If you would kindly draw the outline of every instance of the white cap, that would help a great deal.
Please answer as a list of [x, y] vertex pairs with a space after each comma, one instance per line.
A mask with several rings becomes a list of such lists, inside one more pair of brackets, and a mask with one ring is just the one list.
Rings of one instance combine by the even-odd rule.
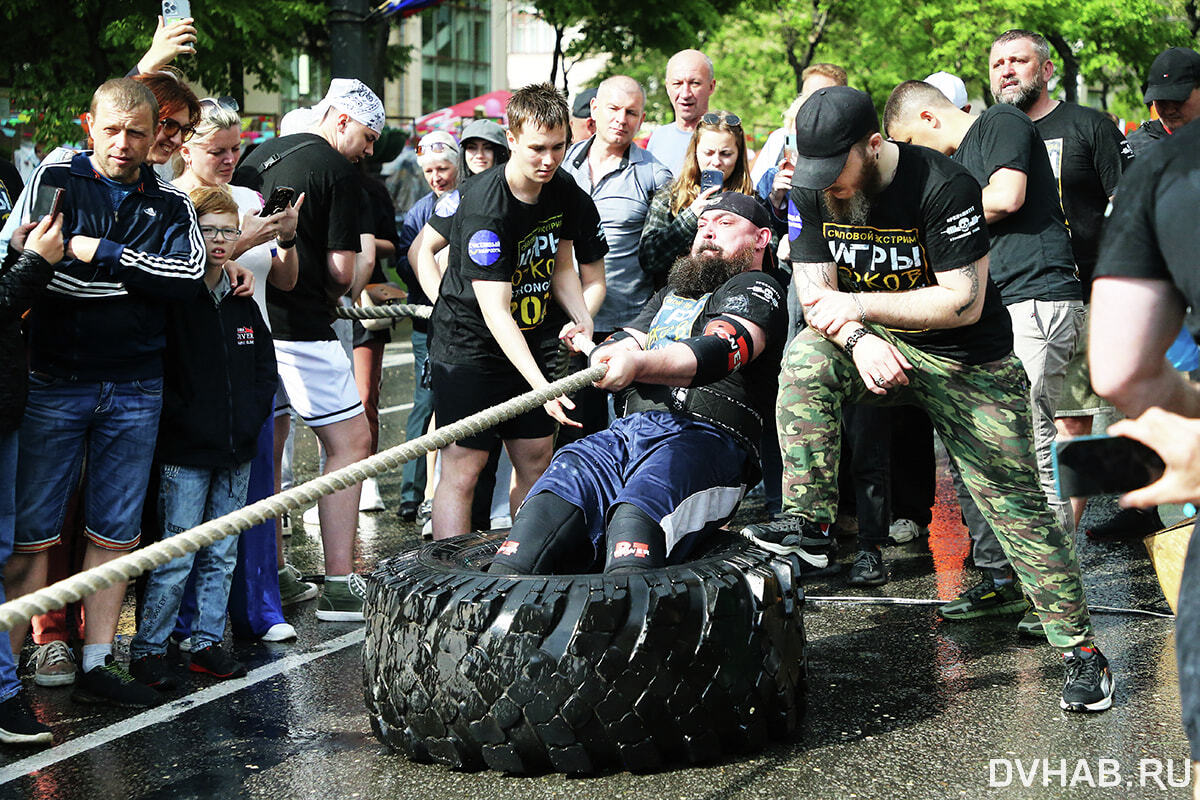
[[961, 78], [944, 71], [940, 71], [927, 76], [923, 81], [932, 85], [944, 94], [955, 107], [962, 109], [968, 104], [969, 100], [965, 85]]
[[318, 118], [322, 118], [330, 107], [336, 108], [356, 121], [377, 133], [381, 133], [385, 120], [385, 112], [383, 104], [371, 89], [357, 79], [336, 78], [331, 81], [329, 89], [324, 99], [312, 109]]
[[279, 137], [307, 131], [313, 123], [315, 115], [313, 108], [301, 107], [286, 113], [281, 119], [279, 125]]

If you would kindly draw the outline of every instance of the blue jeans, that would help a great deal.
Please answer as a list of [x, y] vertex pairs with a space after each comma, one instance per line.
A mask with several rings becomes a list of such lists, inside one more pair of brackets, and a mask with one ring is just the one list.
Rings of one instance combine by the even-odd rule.
[[30, 373], [29, 394], [21, 429], [17, 476], [17, 512], [14, 549], [21, 554], [45, 551], [60, 540], [62, 523], [69, 498], [78, 480], [86, 451], [88, 475], [83, 494], [84, 529], [89, 542], [101, 548], [120, 551], [131, 550], [138, 545], [141, 513], [155, 445], [162, 400], [162, 378], [120, 383], [74, 381]]
[[[141, 623], [131, 645], [131, 656], [136, 657], [165, 653], [168, 638], [174, 629], [188, 578], [195, 566], [196, 615], [192, 622], [192, 638], [196, 649], [220, 642], [224, 637], [226, 613], [239, 538], [231, 535], [195, 553], [185, 555], [159, 567], [150, 574], [146, 587]], [[212, 469], [165, 465], [161, 467], [161, 486], [158, 500], [164, 539], [244, 507], [250, 471], [250, 461], [231, 469]]]
[[1190, 743], [1190, 753], [1193, 760], [1200, 760], [1200, 674], [1200, 544], [1193, 534], [1187, 551], [1177, 607], [1176, 638], [1178, 677], [1183, 725]]
[[[421, 386], [421, 379], [428, 357], [428, 333], [413, 331], [411, 337], [414, 366], [415, 385], [413, 397], [413, 406], [406, 422], [406, 441], [410, 441], [426, 434], [433, 411], [433, 394], [431, 390]], [[401, 503], [420, 503], [424, 498], [424, 491], [427, 479], [425, 457], [420, 457], [403, 464], [402, 475]]]
[[[4, 567], [13, 548], [15, 513], [15, 480], [18, 452], [18, 433], [14, 431], [9, 433], [0, 433], [0, 603], [5, 602], [3, 579]], [[22, 685], [17, 677], [15, 660], [8, 642], [4, 641], [0, 646], [0, 702], [8, 700], [20, 691]]]

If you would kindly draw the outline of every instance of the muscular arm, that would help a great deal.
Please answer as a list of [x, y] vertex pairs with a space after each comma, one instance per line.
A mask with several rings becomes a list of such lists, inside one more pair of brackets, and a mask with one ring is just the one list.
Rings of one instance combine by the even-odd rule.
[[[678, 342], [646, 351], [628, 344], [633, 340], [626, 339], [599, 352], [594, 360], [599, 363], [609, 363], [609, 371], [596, 386], [613, 391], [621, 389], [635, 381], [645, 383], [684, 387], [691, 386], [696, 376], [698, 365], [695, 353], [689, 346]], [[741, 324], [750, 335], [753, 345], [751, 361], [766, 349], [767, 339], [765, 331], [755, 323], [734, 315], [727, 315]], [[636, 335], [640, 333], [631, 329], [625, 329]]]
[[1200, 387], [1191, 383], [1165, 360], [1165, 352], [1180, 331], [1185, 304], [1175, 288], [1167, 281], [1141, 278], [1097, 277], [1093, 284], [1090, 318], [1089, 362], [1093, 388], [1131, 418], [1137, 416], [1153, 405], [1189, 417], [1200, 417]]
[[417, 236], [410, 247], [408, 253], [410, 263], [415, 265], [416, 276], [421, 288], [433, 303], [437, 301], [443, 272], [435, 256], [448, 245], [448, 240], [427, 224]]
[[1025, 201], [1027, 182], [1026, 173], [1010, 168], [999, 168], [990, 176], [988, 184], [982, 190], [985, 221], [990, 224], [999, 221], [1020, 210]]

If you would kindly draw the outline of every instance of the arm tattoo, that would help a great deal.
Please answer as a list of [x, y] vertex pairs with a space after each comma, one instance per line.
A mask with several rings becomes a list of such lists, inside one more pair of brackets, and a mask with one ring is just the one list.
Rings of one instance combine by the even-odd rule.
[[796, 262], [793, 267], [801, 277], [799, 287], [808, 288], [814, 285], [835, 291], [837, 290], [836, 275], [836, 264], [832, 262]]
[[980, 281], [976, 263], [972, 263], [960, 268], [960, 273], [969, 279], [970, 283], [970, 291], [969, 296], [965, 304], [955, 310], [956, 316], [961, 316], [974, 305], [978, 298]]

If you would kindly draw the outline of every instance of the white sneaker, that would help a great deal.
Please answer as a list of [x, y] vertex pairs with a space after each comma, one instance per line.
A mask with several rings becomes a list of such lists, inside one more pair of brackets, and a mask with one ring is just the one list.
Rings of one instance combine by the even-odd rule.
[[433, 539], [433, 531], [432, 520], [430, 519], [425, 522], [422, 526], [421, 533], [424, 539]]
[[362, 482], [360, 496], [359, 511], [367, 512], [380, 511], [385, 510], [385, 504], [379, 492], [375, 479], [371, 478], [367, 478]]
[[319, 527], [320, 523], [319, 516], [318, 507], [315, 505], [305, 511], [302, 516], [303, 523], [307, 526]]
[[73, 651], [65, 642], [56, 640], [38, 647], [34, 656], [34, 683], [40, 686], [49, 687], [69, 685], [75, 682], [77, 670]]
[[890, 524], [889, 529], [889, 538], [892, 543], [897, 544], [903, 544], [914, 540], [920, 537], [929, 535], [929, 529], [925, 526], [919, 525], [912, 520], [908, 519], [897, 519]]
[[181, 652], [188, 653], [193, 652], [194, 643], [192, 637], [186, 637], [178, 642], [178, 648]]
[[269, 642], [277, 642], [295, 639], [297, 635], [296, 631], [293, 626], [287, 623], [279, 623], [272, 626], [260, 637], [262, 641]]

